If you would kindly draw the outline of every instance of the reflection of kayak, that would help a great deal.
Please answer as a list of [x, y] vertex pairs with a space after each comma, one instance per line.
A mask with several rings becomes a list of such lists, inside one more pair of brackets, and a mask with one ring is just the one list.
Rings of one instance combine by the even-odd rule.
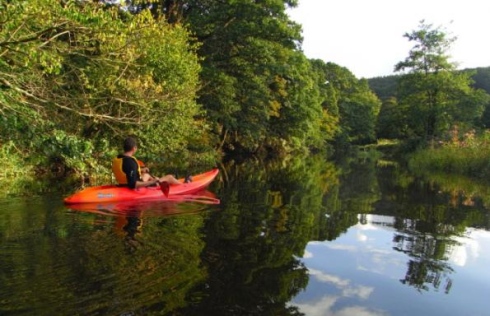
[[173, 216], [195, 215], [199, 213], [219, 210], [215, 206], [220, 203], [215, 194], [207, 190], [203, 190], [189, 195], [173, 195], [166, 199], [146, 200], [137, 200], [91, 203], [82, 203], [70, 204], [65, 207], [70, 211], [74, 211], [78, 214], [86, 213], [78, 218], [92, 225], [100, 225], [100, 223], [114, 223], [115, 232], [119, 235], [123, 234], [128, 245], [132, 247], [142, 244], [134, 236], [142, 232], [142, 224], [145, 219], [153, 218], [157, 217], [162, 218]]
[[[189, 195], [172, 195], [167, 198], [148, 200], [136, 200], [116, 201], [110, 202], [104, 201], [92, 203], [81, 203], [71, 204], [67, 207], [72, 210], [99, 214], [106, 215], [117, 215], [123, 213], [127, 215], [144, 213], [157, 216], [166, 215], [174, 215], [184, 213], [193, 213], [200, 210], [210, 204], [219, 204], [220, 200], [216, 198], [215, 194], [207, 190], [203, 190]], [[182, 202], [193, 202], [191, 203], [180, 203]]]
[[179, 199], [179, 196], [190, 195], [203, 190], [213, 181], [219, 172], [218, 168], [213, 170], [200, 174], [192, 176], [192, 182], [184, 183], [184, 179], [179, 179], [179, 181], [183, 183], [179, 185], [170, 185], [168, 197], [165, 196], [159, 187], [148, 187], [136, 189], [130, 189], [126, 187], [120, 187], [113, 185], [109, 185], [86, 188], [64, 199], [66, 204], [90, 203], [111, 202], [127, 201], [148, 200], [172, 200]]

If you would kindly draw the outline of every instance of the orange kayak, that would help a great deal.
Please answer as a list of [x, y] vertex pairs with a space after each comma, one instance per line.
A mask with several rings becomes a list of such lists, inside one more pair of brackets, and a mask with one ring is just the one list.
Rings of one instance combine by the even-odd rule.
[[86, 203], [68, 204], [67, 206], [70, 210], [105, 215], [115, 216], [122, 213], [130, 216], [133, 215], [139, 216], [144, 212], [146, 216], [157, 216], [174, 215], [194, 213], [206, 208], [209, 205], [216, 205], [221, 203], [215, 194], [207, 190], [203, 190], [189, 195], [174, 195], [167, 197], [151, 200], [134, 200], [107, 202]]
[[91, 203], [129, 201], [144, 200], [175, 200], [173, 197], [181, 195], [187, 195], [202, 191], [204, 189], [212, 182], [219, 173], [219, 169], [213, 169], [209, 171], [201, 174], [192, 176], [192, 182], [185, 183], [183, 178], [178, 180], [183, 184], [170, 185], [168, 197], [165, 196], [160, 187], [147, 187], [135, 189], [131, 189], [126, 187], [120, 187], [113, 185], [106, 185], [86, 188], [64, 199], [65, 204]]

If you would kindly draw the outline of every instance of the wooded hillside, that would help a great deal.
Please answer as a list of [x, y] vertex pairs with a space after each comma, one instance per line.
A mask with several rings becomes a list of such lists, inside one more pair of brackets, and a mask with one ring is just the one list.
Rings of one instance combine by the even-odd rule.
[[[375, 77], [367, 79], [370, 89], [382, 100], [386, 100], [387, 98], [396, 96], [397, 83], [401, 75], [394, 75], [390, 76]], [[490, 94], [490, 67], [479, 67], [477, 68], [469, 68], [461, 70], [463, 72], [470, 73], [473, 81], [472, 86], [477, 89], [482, 89]]]

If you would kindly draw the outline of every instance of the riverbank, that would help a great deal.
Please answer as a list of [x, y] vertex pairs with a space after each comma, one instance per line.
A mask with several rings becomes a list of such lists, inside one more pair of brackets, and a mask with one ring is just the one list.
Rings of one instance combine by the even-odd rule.
[[417, 151], [409, 156], [408, 163], [410, 170], [419, 173], [441, 173], [441, 172], [459, 175], [490, 183], [490, 133], [485, 133], [480, 136], [475, 136], [474, 133], [467, 133], [463, 139], [455, 139], [441, 144], [437, 147], [429, 148]]

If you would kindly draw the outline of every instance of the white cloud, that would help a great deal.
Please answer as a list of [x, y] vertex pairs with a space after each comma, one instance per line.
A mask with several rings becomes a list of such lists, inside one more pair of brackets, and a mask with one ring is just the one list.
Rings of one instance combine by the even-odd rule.
[[357, 306], [352, 306], [344, 308], [337, 310], [333, 310], [336, 303], [340, 297], [334, 296], [325, 296], [319, 300], [311, 303], [292, 304], [293, 306], [297, 306], [301, 312], [308, 316], [353, 316], [351, 315], [360, 316], [376, 316], [387, 315], [386, 313], [379, 311], [371, 310], [365, 307]]
[[490, 251], [490, 232], [482, 230], [468, 229], [466, 237], [459, 237], [454, 239], [460, 244], [453, 246], [449, 255], [449, 261], [456, 265], [461, 266], [465, 266], [470, 262], [474, 261], [479, 258], [483, 254], [488, 254]]
[[305, 249], [304, 253], [302, 258], [306, 259], [311, 258], [313, 258], [313, 253], [308, 251], [308, 250]]
[[313, 269], [309, 269], [309, 274], [314, 277], [321, 282], [333, 284], [336, 287], [341, 290], [342, 297], [357, 297], [360, 299], [366, 300], [370, 296], [374, 289], [375, 288], [359, 285], [350, 285], [350, 280], [341, 278], [337, 276], [325, 273], [321, 271]]
[[449, 256], [449, 260], [454, 264], [460, 266], [465, 266], [468, 258], [466, 250], [467, 249], [463, 246], [456, 246], [451, 252]]
[[324, 245], [330, 249], [336, 250], [351, 251], [358, 251], [358, 247], [350, 245], [334, 244], [328, 243], [324, 243]]
[[368, 240], [368, 239], [367, 235], [360, 233], [362, 232], [357, 231], [356, 235], [356, 239], [361, 242], [364, 242]]
[[370, 310], [364, 307], [356, 306], [351, 306], [353, 307], [348, 307], [340, 310], [332, 314], [332, 315], [337, 316], [354, 316], [352, 315], [359, 316], [376, 316], [387, 315], [387, 313], [379, 311]]
[[335, 306], [338, 300], [345, 297], [356, 297], [362, 300], [367, 300], [374, 290], [374, 288], [360, 285], [352, 285], [350, 280], [341, 278], [337, 276], [325, 273], [315, 269], [309, 269], [310, 275], [319, 281], [325, 283], [333, 284], [338, 289], [340, 294], [338, 295], [325, 296], [313, 302], [305, 303], [291, 303], [291, 305], [298, 307], [301, 312], [308, 316], [348, 316], [352, 315], [361, 316], [376, 316], [385, 315], [385, 313], [373, 310], [360, 306], [351, 306], [335, 310]]
[[361, 299], [363, 300], [367, 300], [374, 290], [374, 288], [373, 287], [361, 286], [353, 286], [355, 287], [350, 287], [344, 288], [342, 292], [343, 296], [348, 297], [356, 296]]
[[313, 276], [320, 281], [323, 282], [331, 283], [340, 288], [343, 288], [349, 285], [349, 280], [344, 280], [336, 276], [324, 273], [321, 271], [313, 269], [309, 269], [309, 274]]
[[379, 228], [369, 222], [365, 224], [361, 224], [359, 223], [353, 226], [354, 228], [365, 231], [372, 230], [378, 230]]
[[331, 309], [335, 304], [339, 297], [331, 296], [326, 296], [315, 302], [311, 303], [295, 304], [291, 304], [298, 307], [303, 314], [310, 316], [323, 316], [332, 315]]

